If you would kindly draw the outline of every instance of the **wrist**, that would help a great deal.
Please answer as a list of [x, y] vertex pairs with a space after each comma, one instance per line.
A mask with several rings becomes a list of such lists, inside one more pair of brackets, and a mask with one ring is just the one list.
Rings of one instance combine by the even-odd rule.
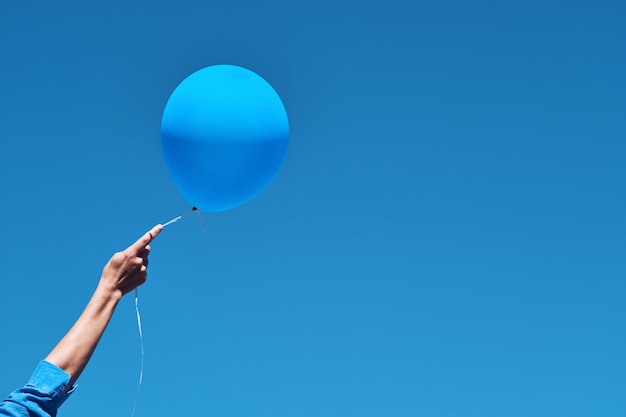
[[111, 302], [117, 304], [121, 299], [123, 295], [122, 291], [118, 288], [115, 288], [105, 284], [102, 280], [97, 287], [94, 295], [103, 301], [107, 303]]

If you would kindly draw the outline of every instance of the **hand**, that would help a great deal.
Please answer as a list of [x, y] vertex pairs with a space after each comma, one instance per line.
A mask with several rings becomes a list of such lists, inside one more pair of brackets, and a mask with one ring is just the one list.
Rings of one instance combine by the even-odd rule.
[[114, 254], [103, 270], [100, 284], [110, 291], [119, 295], [120, 297], [141, 285], [146, 281], [147, 275], [148, 257], [150, 250], [149, 243], [164, 229], [160, 224], [155, 226], [129, 247], [123, 251]]

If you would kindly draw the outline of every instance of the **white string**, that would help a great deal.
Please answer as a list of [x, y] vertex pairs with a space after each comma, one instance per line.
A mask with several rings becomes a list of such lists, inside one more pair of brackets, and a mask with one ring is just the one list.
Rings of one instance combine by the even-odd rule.
[[132, 416], [130, 417], [134, 417], [138, 402], [138, 400], [143, 378], [144, 362], [144, 346], [142, 329], [140, 312], [138, 305], [138, 290], [136, 287], [135, 292], [135, 306], [137, 321], [138, 328], [139, 332], [141, 349], [141, 362], [139, 380], [135, 401], [133, 409]]
[[[134, 405], [132, 415], [131, 417], [134, 417], [138, 403], [139, 395], [143, 379], [144, 363], [144, 345], [143, 336], [140, 313], [138, 303], [138, 290], [139, 289], [135, 288], [135, 306], [137, 321], [138, 329], [140, 338], [141, 354], [141, 362], [139, 379], [137, 391]], [[197, 211], [200, 220], [206, 233], [206, 226], [202, 217], [197, 209], [194, 206], [191, 211], [182, 215], [178, 216], [167, 222], [162, 226], [165, 227], [178, 221], [181, 219], [190, 215]]]
[[195, 213], [193, 212], [198, 210], [194, 207], [191, 211], [182, 215], [178, 216], [163, 224], [163, 227], [165, 227], [178, 221], [183, 218]]
[[197, 213], [202, 226], [205, 233], [207, 232], [207, 228], [203, 218], [199, 210], [196, 211]]
[[163, 227], [165, 227], [176, 222], [182, 218], [182, 216], [177, 216], [177, 217], [169, 221], [164, 224], [163, 223]]

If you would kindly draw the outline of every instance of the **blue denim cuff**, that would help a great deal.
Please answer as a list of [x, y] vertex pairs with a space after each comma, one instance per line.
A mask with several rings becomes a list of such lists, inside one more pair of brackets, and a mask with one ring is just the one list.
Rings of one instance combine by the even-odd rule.
[[58, 367], [51, 363], [44, 360], [40, 362], [36, 369], [32, 375], [26, 386], [35, 388], [40, 392], [49, 394], [52, 401], [56, 403], [56, 408], [60, 407], [67, 398], [74, 392], [76, 385], [72, 387], [66, 392], [64, 392], [70, 380], [70, 375]]

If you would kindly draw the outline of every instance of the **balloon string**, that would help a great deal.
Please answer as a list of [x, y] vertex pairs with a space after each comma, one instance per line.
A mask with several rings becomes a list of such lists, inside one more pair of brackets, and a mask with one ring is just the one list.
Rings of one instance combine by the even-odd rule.
[[144, 345], [140, 313], [138, 303], [138, 290], [136, 287], [135, 292], [135, 306], [137, 321], [138, 329], [140, 338], [141, 352], [141, 362], [139, 380], [135, 401], [133, 409], [132, 416], [130, 417], [134, 417], [138, 402], [141, 387], [143, 378], [144, 362]]
[[[196, 209], [197, 214], [202, 226], [205, 233], [208, 231], [204, 220], [201, 214], [200, 215], [200, 211]], [[195, 207], [194, 208], [195, 210]]]
[[[144, 344], [141, 320], [141, 317], [138, 304], [138, 290], [136, 287], [135, 292], [135, 308], [138, 328], [140, 340], [141, 352], [141, 361], [139, 379], [137, 391], [134, 405], [132, 415], [131, 417], [134, 417], [138, 403], [139, 395], [143, 379], [144, 363]], [[202, 224], [204, 230], [207, 231], [206, 226], [202, 217], [196, 207], [193, 207], [191, 211], [182, 215], [180, 215], [165, 223], [163, 227], [173, 224], [185, 217], [192, 215], [196, 211]]]
[[[174, 223], [175, 223], [183, 218], [188, 216], [194, 213], [198, 209], [195, 207], [193, 207], [191, 211], [182, 215], [178, 216], [163, 224], [163, 227], [165, 227]], [[198, 213], [199, 215], [199, 210]]]

